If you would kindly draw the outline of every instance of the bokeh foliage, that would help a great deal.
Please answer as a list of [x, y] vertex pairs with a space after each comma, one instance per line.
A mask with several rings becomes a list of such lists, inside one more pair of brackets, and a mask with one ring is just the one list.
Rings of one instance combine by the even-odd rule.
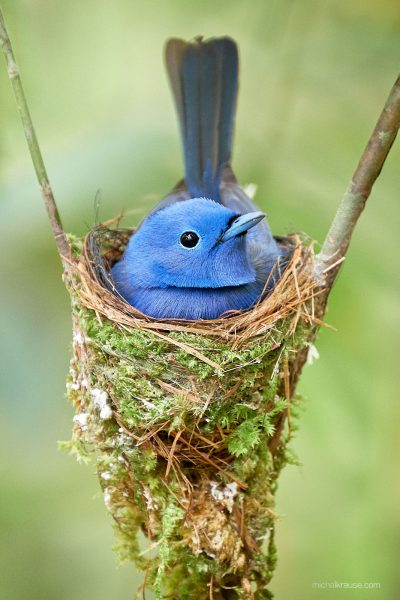
[[[320, 242], [400, 66], [400, 8], [395, 1], [332, 2], [273, 0], [203, 2], [118, 0], [114, 2], [43, 0], [2, 1], [33, 115], [66, 228], [82, 235], [95, 220], [95, 196], [100, 189], [100, 219], [112, 217], [123, 207], [134, 211], [127, 222], [132, 223], [180, 178], [181, 164], [176, 122], [161, 59], [162, 44], [167, 37], [229, 34], [240, 43], [242, 68], [234, 162], [240, 181], [258, 183], [257, 201], [267, 212], [275, 233], [305, 231]], [[389, 600], [400, 593], [396, 552], [399, 542], [398, 423], [398, 344], [399, 318], [398, 240], [400, 169], [400, 145], [398, 141], [372, 194], [332, 297], [327, 318], [339, 332], [322, 331], [319, 338], [320, 361], [304, 372], [299, 391], [307, 398], [296, 448], [305, 466], [286, 470], [278, 496], [279, 510], [286, 516], [278, 527], [279, 566], [273, 587], [279, 598], [298, 600], [340, 595], [345, 592], [312, 590], [312, 581], [378, 581], [381, 591], [350, 591], [352, 599], [375, 597]], [[2, 596], [8, 600], [52, 598], [82, 600], [131, 599], [137, 579], [130, 566], [115, 570], [111, 531], [93, 473], [56, 451], [56, 440], [69, 438], [72, 412], [63, 398], [69, 356], [70, 318], [68, 299], [60, 280], [61, 271], [28, 156], [4, 68], [0, 69], [0, 131], [1, 391], [2, 492], [0, 496]]]

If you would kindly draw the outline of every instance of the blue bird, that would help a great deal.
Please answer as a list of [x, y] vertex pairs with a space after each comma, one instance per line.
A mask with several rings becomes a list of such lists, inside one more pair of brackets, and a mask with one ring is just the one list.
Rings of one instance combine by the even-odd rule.
[[259, 211], [238, 183], [230, 166], [231, 150], [238, 85], [238, 51], [234, 41], [226, 37], [203, 41], [200, 37], [190, 43], [175, 38], [168, 41], [166, 47], [166, 63], [179, 119], [186, 177], [147, 215], [131, 238], [121, 259], [111, 269], [116, 290], [127, 302], [145, 314], [155, 318], [214, 319], [229, 311], [246, 309], [254, 305], [261, 295], [272, 289], [280, 274], [280, 267], [284, 261], [284, 253], [273, 237], [263, 213]]

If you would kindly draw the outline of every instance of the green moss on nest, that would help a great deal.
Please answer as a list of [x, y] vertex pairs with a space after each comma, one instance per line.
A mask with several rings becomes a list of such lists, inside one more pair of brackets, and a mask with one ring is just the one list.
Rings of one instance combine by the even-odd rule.
[[[238, 348], [233, 344], [208, 335], [182, 331], [164, 333], [163, 339], [148, 329], [123, 327], [82, 305], [78, 285], [72, 292], [74, 338], [68, 392], [75, 409], [73, 439], [70, 446], [79, 457], [95, 456], [106, 506], [115, 520], [118, 552], [122, 560], [131, 559], [146, 572], [145, 585], [155, 591], [158, 599], [174, 594], [181, 599], [270, 597], [267, 587], [276, 563], [274, 539], [274, 501], [279, 473], [290, 457], [287, 447], [289, 432], [283, 433], [272, 455], [269, 445], [289, 406], [290, 398], [286, 398], [288, 367], [305, 346], [309, 329], [301, 320], [293, 333], [291, 316], [280, 320], [263, 335], [250, 338]], [[140, 552], [136, 538], [141, 529], [149, 539], [148, 551]]]

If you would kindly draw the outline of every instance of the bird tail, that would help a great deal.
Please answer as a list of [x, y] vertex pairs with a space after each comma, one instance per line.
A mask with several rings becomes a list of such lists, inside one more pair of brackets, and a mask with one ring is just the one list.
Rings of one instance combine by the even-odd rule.
[[222, 169], [230, 161], [238, 85], [238, 53], [236, 43], [227, 37], [203, 41], [200, 37], [189, 43], [179, 39], [171, 39], [167, 42], [165, 54], [168, 73], [174, 97], [180, 125], [185, 167], [185, 181], [191, 197], [205, 197], [220, 201], [219, 187]]

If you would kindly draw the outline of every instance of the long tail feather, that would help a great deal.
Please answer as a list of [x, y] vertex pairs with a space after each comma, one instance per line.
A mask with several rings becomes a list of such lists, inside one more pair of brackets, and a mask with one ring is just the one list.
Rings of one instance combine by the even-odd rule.
[[168, 40], [166, 47], [166, 62], [179, 120], [184, 156], [186, 184], [192, 197], [204, 196], [220, 201], [219, 187], [222, 168], [230, 162], [238, 84], [238, 54], [235, 42], [228, 37], [203, 41], [199, 39], [188, 43], [178, 39]]

